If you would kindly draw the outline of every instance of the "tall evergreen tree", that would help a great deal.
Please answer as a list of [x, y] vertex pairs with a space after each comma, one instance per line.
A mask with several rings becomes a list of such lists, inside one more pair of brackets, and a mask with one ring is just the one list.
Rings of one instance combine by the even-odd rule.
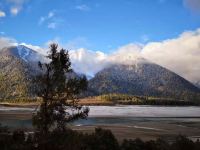
[[33, 116], [33, 124], [39, 132], [45, 135], [52, 129], [55, 128], [63, 130], [65, 127], [66, 123], [80, 118], [86, 118], [90, 109], [86, 107], [84, 108], [78, 105], [78, 96], [80, 92], [87, 89], [87, 80], [85, 76], [71, 75], [73, 72], [72, 70], [68, 52], [64, 49], [58, 50], [58, 44], [51, 44], [49, 54], [47, 57], [49, 62], [43, 63], [39, 62], [39, 66], [42, 72], [35, 78], [35, 82], [37, 89], [36, 89], [38, 96], [42, 98], [42, 102], [37, 112]]

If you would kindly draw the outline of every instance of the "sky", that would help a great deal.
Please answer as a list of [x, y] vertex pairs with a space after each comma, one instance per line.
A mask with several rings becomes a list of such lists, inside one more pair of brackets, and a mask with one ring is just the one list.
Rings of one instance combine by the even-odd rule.
[[75, 66], [79, 72], [93, 75], [108, 64], [106, 60], [110, 59], [117, 61], [120, 59], [125, 59], [139, 55], [146, 58], [175, 72], [192, 82], [200, 81], [200, 4], [200, 0], [0, 0], [0, 48], [15, 43], [22, 43], [38, 50], [45, 49], [49, 43], [53, 41], [59, 43], [59, 45], [71, 51], [71, 58]]

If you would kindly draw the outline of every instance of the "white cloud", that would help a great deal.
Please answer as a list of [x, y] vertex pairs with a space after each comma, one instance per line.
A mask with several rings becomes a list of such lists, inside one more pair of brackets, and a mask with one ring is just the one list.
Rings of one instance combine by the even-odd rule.
[[11, 14], [13, 15], [17, 15], [21, 9], [20, 7], [14, 7], [10, 9]]
[[123, 63], [128, 64], [135, 63], [139, 56], [140, 58], [140, 54], [141, 46], [143, 45], [137, 44], [130, 44], [119, 48], [117, 51], [110, 54], [106, 54], [100, 51], [93, 51], [82, 48], [78, 48], [80, 49], [70, 51], [70, 58], [72, 62], [72, 65], [75, 71], [81, 73], [83, 73], [87, 75], [92, 76], [99, 71], [108, 66], [114, 63]]
[[192, 12], [196, 13], [200, 13], [200, 0], [183, 0], [184, 5], [192, 11]]
[[16, 45], [16, 40], [11, 38], [5, 37], [0, 37], [0, 50], [5, 47]]
[[189, 31], [185, 32], [178, 37], [178, 38], [166, 40], [162, 42], [153, 42], [149, 43], [143, 48], [141, 53], [143, 57], [144, 57], [152, 61], [169, 69], [177, 73], [187, 79], [193, 82], [195, 81], [199, 81], [200, 79], [200, 29], [199, 29], [195, 31]]
[[23, 9], [23, 5], [30, 0], [7, 0], [7, 2], [11, 4], [10, 11], [11, 14], [15, 16]]
[[46, 55], [47, 53], [47, 48], [42, 48], [39, 46], [37, 46], [29, 44], [24, 43], [21, 43], [17, 45], [23, 45], [38, 52], [41, 54]]
[[79, 49], [70, 51], [70, 58], [72, 62], [72, 65], [75, 71], [80, 73], [84, 73], [88, 75], [92, 76], [98, 71], [102, 69], [106, 66], [107, 66], [107, 55], [99, 51], [94, 52], [83, 48], [81, 48]]
[[130, 64], [135, 63], [136, 60], [141, 57], [140, 52], [141, 54], [142, 45], [138, 43], [132, 43], [121, 47], [116, 50], [117, 51], [109, 55], [108, 59], [110, 63], [115, 63]]
[[5, 12], [0, 10], [0, 17], [5, 17], [6, 15], [6, 13]]
[[47, 49], [46, 47], [42, 48], [40, 46], [30, 45], [32, 44], [20, 43], [15, 40], [15, 39], [8, 37], [0, 37], [0, 50], [3, 48], [11, 46], [14, 46], [23, 45], [40, 53], [44, 55], [48, 54], [47, 53]]
[[89, 11], [90, 10], [89, 6], [88, 6], [84, 4], [83, 5], [79, 5], [74, 8], [81, 11]]

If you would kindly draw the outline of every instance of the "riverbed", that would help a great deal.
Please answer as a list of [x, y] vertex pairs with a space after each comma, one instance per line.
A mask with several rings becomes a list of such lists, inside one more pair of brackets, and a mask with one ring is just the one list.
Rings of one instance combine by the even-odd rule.
[[[185, 135], [189, 137], [200, 137], [200, 107], [196, 106], [186, 106], [182, 107], [178, 106], [169, 107], [163, 106], [122, 106], [90, 106], [90, 111], [88, 119], [82, 119], [68, 124], [69, 127], [75, 130], [83, 132], [93, 132], [96, 127], [101, 127], [107, 129], [111, 129], [116, 136], [121, 140], [124, 138], [133, 139], [138, 137], [144, 140], [154, 139], [160, 137], [168, 138], [173, 137], [179, 134]], [[8, 107], [0, 106], [0, 121], [3, 125], [7, 125], [11, 128], [21, 128], [29, 130], [32, 129], [32, 125], [31, 118], [33, 112], [35, 112], [35, 107]]]

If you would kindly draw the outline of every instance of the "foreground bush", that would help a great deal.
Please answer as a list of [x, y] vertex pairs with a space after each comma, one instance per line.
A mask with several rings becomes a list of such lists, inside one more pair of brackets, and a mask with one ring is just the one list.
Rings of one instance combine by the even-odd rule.
[[95, 129], [95, 132], [91, 134], [85, 134], [81, 133], [68, 129], [62, 130], [56, 129], [45, 136], [40, 134], [41, 133], [28, 134], [21, 130], [13, 131], [15, 132], [10, 132], [5, 128], [0, 127], [0, 150], [200, 150], [200, 141], [194, 142], [183, 136], [177, 136], [174, 142], [170, 143], [161, 139], [157, 139], [156, 141], [149, 141], [145, 142], [139, 139], [131, 140], [124, 140], [120, 145], [110, 130], [106, 130], [99, 128]]

